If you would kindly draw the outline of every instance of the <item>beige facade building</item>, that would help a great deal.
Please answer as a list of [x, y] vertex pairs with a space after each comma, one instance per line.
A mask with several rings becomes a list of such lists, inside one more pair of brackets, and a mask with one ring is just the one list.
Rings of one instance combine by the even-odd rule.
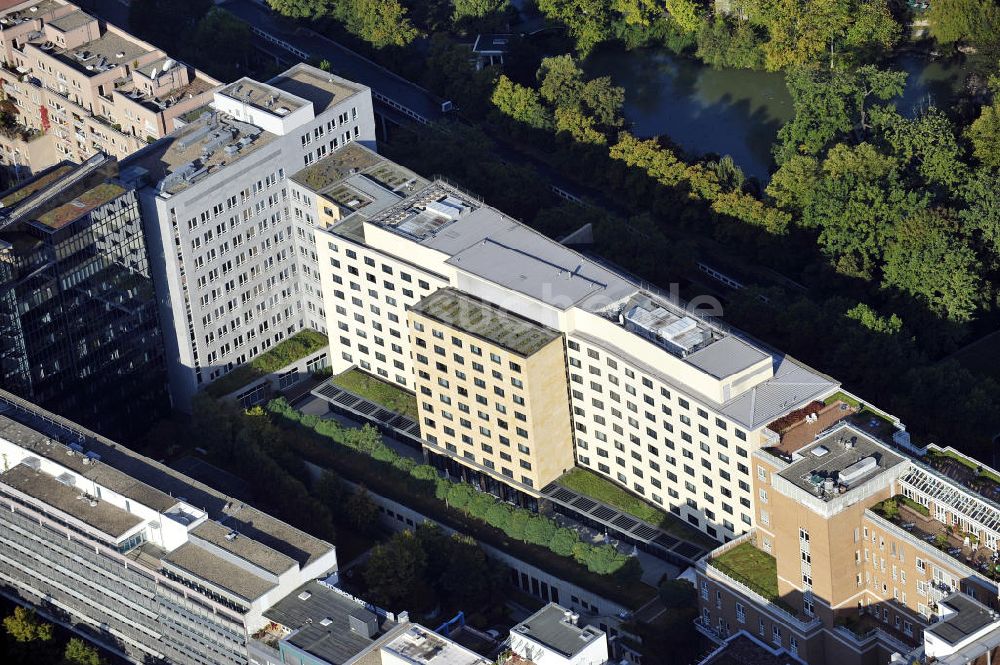
[[893, 654], [924, 659], [933, 652], [942, 664], [974, 662], [1000, 645], [996, 559], [996, 530], [1000, 507], [923, 463], [851, 425], [839, 422], [820, 436], [793, 451], [766, 449], [754, 454], [755, 532], [719, 548], [697, 566], [702, 616], [698, 623], [706, 634], [726, 638], [742, 629], [810, 663], [888, 663]]
[[437, 290], [411, 307], [408, 320], [416, 367], [417, 397], [421, 412], [421, 430], [427, 446], [443, 456], [460, 457], [488, 476], [531, 493], [553, 481], [574, 466], [563, 340], [559, 333], [450, 288]]
[[72, 4], [58, 0], [27, 0], [0, 13], [0, 56], [4, 62], [0, 74], [3, 97], [15, 113], [16, 129], [0, 136], [0, 155], [4, 165], [20, 174], [36, 172], [64, 159], [81, 162], [99, 151], [120, 158], [175, 130], [175, 120], [208, 102], [219, 82], [169, 57], [165, 52], [93, 17]]

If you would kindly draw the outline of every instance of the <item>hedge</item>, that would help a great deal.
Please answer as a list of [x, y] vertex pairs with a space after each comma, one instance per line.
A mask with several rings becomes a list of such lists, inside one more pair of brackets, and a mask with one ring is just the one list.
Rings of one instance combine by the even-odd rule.
[[[344, 475], [365, 484], [370, 490], [409, 505], [497, 547], [590, 589], [612, 600], [633, 608], [651, 598], [656, 591], [638, 581], [642, 569], [637, 559], [624, 555], [609, 545], [596, 546], [581, 541], [576, 531], [559, 527], [552, 519], [512, 506], [463, 482], [453, 482], [443, 478], [429, 465], [403, 462], [404, 458], [383, 443], [376, 429], [368, 425], [361, 429], [344, 427], [337, 422], [299, 413], [282, 397], [268, 403], [267, 409], [274, 417], [313, 431], [320, 441], [307, 437], [293, 437], [300, 454], [323, 466], [336, 464]], [[494, 529], [499, 530], [514, 542], [504, 541]], [[454, 512], [471, 519], [456, 520]], [[316, 445], [323, 442], [333, 442], [335, 447]], [[545, 557], [545, 550], [557, 556]], [[350, 477], [342, 471], [349, 467]]]

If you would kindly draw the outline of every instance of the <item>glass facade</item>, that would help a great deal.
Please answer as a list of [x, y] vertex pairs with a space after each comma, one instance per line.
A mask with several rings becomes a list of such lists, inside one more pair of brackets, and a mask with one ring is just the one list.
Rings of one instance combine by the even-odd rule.
[[0, 219], [0, 380], [5, 388], [106, 435], [128, 439], [142, 433], [150, 423], [169, 409], [161, 338], [155, 296], [135, 190], [106, 182], [106, 172], [101, 172], [99, 182], [76, 183], [51, 197], [35, 209], [14, 208], [8, 219]]

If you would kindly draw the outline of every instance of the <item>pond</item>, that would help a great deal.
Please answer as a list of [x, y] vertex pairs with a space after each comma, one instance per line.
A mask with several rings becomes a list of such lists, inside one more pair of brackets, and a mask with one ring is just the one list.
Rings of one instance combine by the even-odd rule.
[[[620, 46], [607, 45], [594, 52], [583, 65], [589, 76], [609, 76], [626, 91], [624, 113], [635, 134], [644, 138], [665, 135], [693, 155], [708, 153], [729, 154], [747, 175], [766, 180], [771, 166], [771, 149], [780, 127], [792, 117], [792, 103], [782, 73], [712, 68], [692, 58], [677, 56], [662, 50], [640, 49], [629, 51]], [[953, 92], [961, 88], [970, 69], [966, 65], [946, 63], [915, 54], [905, 54], [896, 58], [889, 66], [909, 72], [907, 86], [897, 105], [903, 114], [911, 114], [929, 101], [942, 105], [947, 104]]]

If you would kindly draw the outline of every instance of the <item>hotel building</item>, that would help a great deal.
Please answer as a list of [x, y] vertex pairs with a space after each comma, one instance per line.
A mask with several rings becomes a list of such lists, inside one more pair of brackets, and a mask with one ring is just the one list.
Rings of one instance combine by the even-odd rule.
[[751, 454], [777, 436], [766, 427], [774, 419], [837, 390], [837, 383], [786, 357], [770, 352], [625, 276], [536, 232], [445, 182], [423, 180], [360, 146], [352, 146], [315, 165], [310, 178], [292, 177], [292, 200], [312, 207], [332, 360], [335, 373], [354, 366], [417, 394], [424, 445], [430, 461], [509, 499], [533, 506], [542, 489], [576, 464], [595, 471], [721, 541], [746, 532], [753, 523]]
[[243, 78], [219, 90], [189, 124], [122, 162], [139, 188], [165, 340], [170, 386], [175, 407], [186, 411], [195, 392], [307, 326], [322, 331], [325, 324], [317, 274], [313, 229], [317, 217], [290, 208], [288, 177], [330, 153], [356, 141], [374, 147], [375, 131], [370, 90], [302, 63], [265, 83]]
[[253, 636], [269, 626], [266, 611], [310, 580], [328, 577], [338, 567], [334, 547], [264, 513], [5, 392], [0, 394], [0, 581], [14, 600], [35, 606], [47, 619], [70, 625], [94, 641], [137, 662], [163, 661], [187, 665], [247, 665], [257, 644]]
[[9, 110], [14, 112], [17, 130], [0, 134], [0, 162], [18, 177], [32, 174], [63, 160], [82, 162], [98, 152], [121, 158], [174, 130], [174, 120], [207, 103], [220, 82], [169, 57], [165, 52], [93, 17], [72, 4], [59, 0], [30, 0], [5, 4], [0, 16], [0, 87]]

